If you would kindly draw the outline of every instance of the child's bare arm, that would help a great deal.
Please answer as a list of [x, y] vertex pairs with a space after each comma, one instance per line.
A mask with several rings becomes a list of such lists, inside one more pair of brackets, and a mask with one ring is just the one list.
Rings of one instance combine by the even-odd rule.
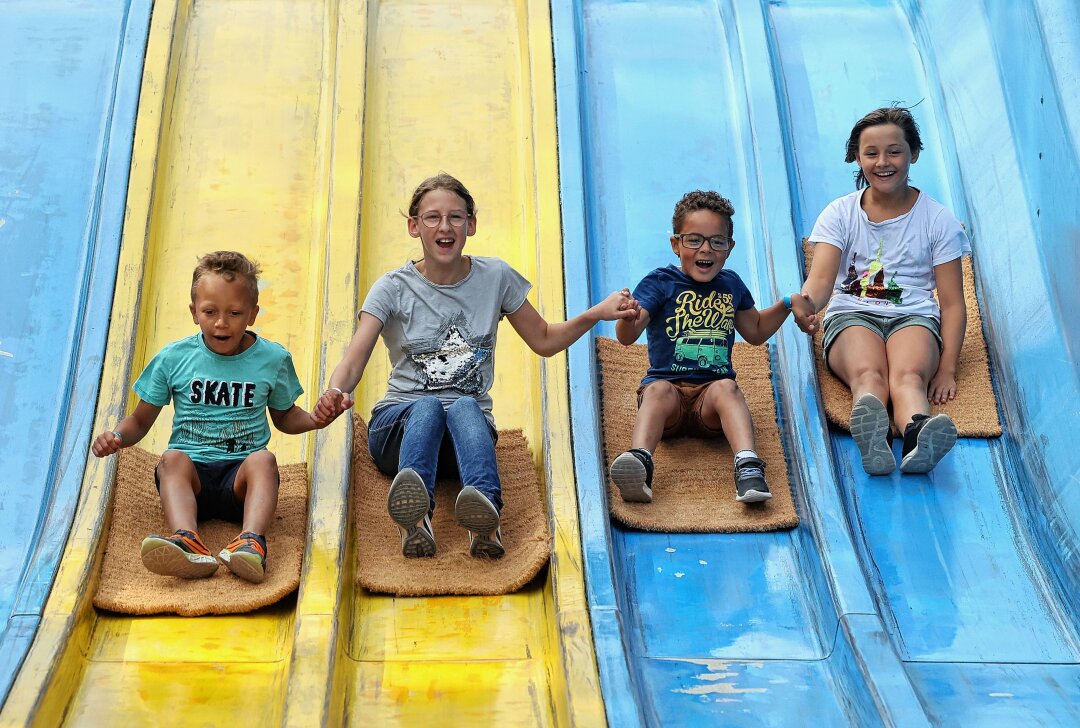
[[960, 258], [934, 267], [941, 314], [941, 332], [943, 347], [937, 371], [931, 380], [928, 390], [928, 398], [932, 404], [943, 404], [955, 398], [957, 389], [955, 378], [960, 353], [965, 336], [967, 321], [966, 306], [963, 291], [962, 267]]
[[355, 404], [351, 393], [359, 383], [383, 327], [382, 322], [371, 313], [361, 312], [357, 329], [341, 361], [333, 371], [327, 389], [320, 397], [312, 411], [313, 418], [323, 427]]
[[326, 426], [330, 421], [322, 422], [318, 420], [310, 413], [298, 406], [294, 405], [289, 410], [279, 410], [268, 408], [272, 421], [278, 430], [286, 434], [301, 434], [315, 429], [319, 429]]
[[614, 292], [602, 301], [581, 314], [564, 322], [548, 323], [528, 301], [507, 317], [517, 333], [535, 353], [547, 357], [564, 350], [601, 320], [619, 320], [637, 317], [637, 308], [628, 290], [624, 289]]
[[842, 251], [838, 247], [828, 244], [815, 244], [814, 259], [808, 276], [802, 288], [802, 294], [808, 298], [813, 313], [804, 317], [796, 310], [796, 321], [800, 329], [807, 333], [813, 334], [820, 324], [821, 318], [818, 314], [825, 308], [832, 295], [833, 287], [841, 262]]
[[120, 421], [113, 430], [104, 431], [92, 442], [92, 451], [95, 456], [102, 457], [115, 453], [121, 448], [133, 445], [140, 441], [145, 436], [156, 420], [162, 408], [147, 403], [140, 400], [132, 414]]
[[737, 311], [734, 318], [734, 325], [739, 334], [748, 342], [754, 345], [762, 344], [775, 333], [786, 319], [789, 313], [783, 301], [778, 301], [771, 306], [761, 311], [753, 307]]
[[647, 326], [651, 318], [648, 310], [639, 306], [637, 308], [637, 315], [633, 318], [620, 319], [616, 322], [615, 329], [616, 337], [625, 347], [635, 343]]

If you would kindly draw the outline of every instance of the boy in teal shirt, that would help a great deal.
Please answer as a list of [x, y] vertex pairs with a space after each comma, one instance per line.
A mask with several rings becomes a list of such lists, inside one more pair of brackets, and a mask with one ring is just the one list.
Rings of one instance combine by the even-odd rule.
[[271, 436], [265, 415], [267, 408], [277, 429], [290, 435], [325, 427], [329, 423], [293, 404], [302, 391], [289, 353], [280, 345], [260, 337], [248, 329], [258, 316], [258, 266], [238, 252], [220, 251], [202, 256], [193, 274], [190, 311], [201, 332], [168, 345], [151, 360], [132, 388], [140, 399], [133, 412], [112, 430], [101, 433], [92, 444], [93, 454], [101, 458], [142, 440], [164, 406], [171, 401], [175, 408], [171, 440], [154, 473], [171, 536], [149, 535], [141, 544], [143, 565], [155, 573], [188, 578], [209, 577], [219, 565], [197, 534], [197, 521], [216, 518], [243, 523], [241, 533], [217, 556], [234, 574], [254, 583], [265, 578], [266, 558], [265, 531], [276, 508], [279, 477], [275, 456], [265, 448]]

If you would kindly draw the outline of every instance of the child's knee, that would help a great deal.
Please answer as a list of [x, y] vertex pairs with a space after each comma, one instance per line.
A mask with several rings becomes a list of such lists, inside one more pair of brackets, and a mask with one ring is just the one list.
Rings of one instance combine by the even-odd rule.
[[245, 460], [244, 467], [248, 480], [256, 479], [260, 481], [272, 483], [276, 488], [278, 477], [277, 457], [268, 450], [262, 450], [249, 454]]
[[657, 380], [646, 385], [641, 392], [639, 407], [653, 407], [666, 409], [679, 404], [680, 400], [679, 394], [674, 385], [667, 381]]
[[445, 423], [446, 413], [441, 401], [438, 397], [428, 395], [420, 398], [414, 402], [410, 408], [409, 415], [409, 420], [429, 422], [432, 421], [439, 423]]
[[169, 449], [162, 453], [157, 468], [159, 473], [194, 472], [194, 464], [188, 455], [182, 451]]
[[483, 412], [478, 403], [473, 397], [461, 397], [453, 402], [447, 409], [447, 419], [448, 423], [467, 421], [475, 421], [479, 418], [484, 418]]

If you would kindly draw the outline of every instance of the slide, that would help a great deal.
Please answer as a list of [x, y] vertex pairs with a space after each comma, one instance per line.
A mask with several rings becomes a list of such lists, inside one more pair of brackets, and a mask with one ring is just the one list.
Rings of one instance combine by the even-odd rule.
[[1037, 2], [987, 8], [944, 2], [740, 2], [621, 3], [583, 0], [553, 5], [567, 278], [589, 281], [579, 306], [668, 263], [671, 207], [688, 188], [716, 188], [735, 201], [735, 248], [727, 265], [741, 273], [762, 305], [798, 288], [802, 279], [799, 243], [827, 202], [854, 188], [843, 147], [853, 122], [872, 108], [896, 102], [914, 106], [926, 148], [912, 172], [913, 184], [952, 208], [971, 233], [984, 320], [1005, 434], [998, 440], [963, 440], [930, 476], [867, 477], [849, 436], [824, 425], [809, 343], [789, 322], [771, 344], [778, 411], [802, 525], [790, 532], [707, 536], [647, 533], [626, 529], [608, 519], [598, 441], [595, 358], [589, 341], [571, 349], [572, 413], [590, 607], [605, 699], [612, 724], [693, 725], [703, 720], [738, 725], [1065, 725], [1078, 721], [1077, 586], [1078, 457], [1065, 427], [1080, 407], [1076, 355], [1076, 222], [1069, 191], [1078, 166], [1076, 83], [1077, 11], [1063, 3]]
[[[547, 4], [484, 2], [446, 12], [411, 2], [159, 2], [154, 7], [135, 137], [132, 175], [106, 354], [109, 361], [92, 430], [101, 431], [122, 417], [131, 405], [130, 384], [161, 346], [192, 332], [188, 304], [191, 269], [200, 252], [239, 247], [262, 264], [261, 311], [254, 329], [291, 350], [310, 408], [352, 336], [358, 305], [376, 277], [421, 254], [401, 215], [414, 185], [441, 169], [464, 179], [478, 200], [480, 227], [466, 252], [503, 257], [535, 285], [529, 300], [549, 320], [564, 318], [551, 36]], [[279, 463], [308, 462], [311, 487], [307, 548], [299, 594], [255, 613], [212, 617], [130, 617], [93, 608], [115, 481], [116, 459], [88, 460], [74, 527], [38, 635], [0, 716], [5, 725], [73, 723], [145, 724], [182, 715], [190, 724], [404, 724], [467, 719], [543, 725], [602, 725], [604, 714], [588, 622], [570, 446], [566, 355], [544, 360], [530, 352], [507, 324], [501, 332], [493, 397], [499, 427], [523, 430], [548, 499], [554, 551], [549, 565], [519, 592], [499, 597], [392, 598], [356, 587], [356, 542], [367, 535], [349, 519], [351, 423], [345, 418], [319, 433], [270, 439]], [[358, 411], [365, 419], [385, 388], [388, 362], [381, 344], [358, 391]], [[168, 444], [168, 408], [142, 446], [157, 453]]]
[[38, 628], [42, 609], [51, 588], [79, 494], [104, 356], [127, 184], [134, 121], [150, 7], [148, 0], [67, 3], [14, 0], [0, 10], [0, 245], [6, 262], [0, 273], [0, 429], [0, 677], [1, 704]]

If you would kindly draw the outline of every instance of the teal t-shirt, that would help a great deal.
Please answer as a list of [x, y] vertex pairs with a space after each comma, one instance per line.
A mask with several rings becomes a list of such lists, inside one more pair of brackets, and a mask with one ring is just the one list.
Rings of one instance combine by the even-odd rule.
[[169, 448], [182, 451], [195, 461], [203, 462], [242, 459], [251, 453], [265, 448], [271, 435], [265, 409], [288, 410], [303, 391], [294, 369], [291, 355], [281, 345], [258, 337], [248, 349], [239, 354], [229, 356], [216, 354], [206, 347], [201, 332], [167, 345], [149, 363], [133, 386], [135, 393], [146, 403], [160, 407], [173, 402], [175, 410]]

